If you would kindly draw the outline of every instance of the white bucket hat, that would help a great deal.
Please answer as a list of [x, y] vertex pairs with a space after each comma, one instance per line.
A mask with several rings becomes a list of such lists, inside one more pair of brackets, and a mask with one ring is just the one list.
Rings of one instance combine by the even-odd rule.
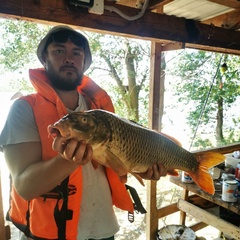
[[[52, 38], [53, 34], [55, 34], [62, 31], [66, 31], [67, 33], [65, 36], [67, 41], [67, 37], [71, 36], [71, 32], [75, 37], [79, 38], [79, 43], [80, 46], [84, 46], [85, 58], [84, 68], [83, 70], [84, 72], [88, 69], [91, 64], [92, 60], [92, 57], [89, 45], [89, 43], [86, 37], [82, 34], [78, 32], [72, 28], [64, 25], [59, 25], [61, 26], [56, 26], [51, 29], [47, 34], [40, 42], [37, 49], [37, 55], [41, 63], [44, 64], [43, 55], [43, 54], [46, 49], [46, 48], [51, 41], [51, 36]], [[74, 44], [76, 44], [76, 39], [77, 40], [76, 38]], [[52, 39], [53, 42], [55, 40], [53, 39]], [[64, 36], [65, 35], [61, 36], [64, 37]], [[73, 39], [71, 38], [70, 38], [71, 40]]]

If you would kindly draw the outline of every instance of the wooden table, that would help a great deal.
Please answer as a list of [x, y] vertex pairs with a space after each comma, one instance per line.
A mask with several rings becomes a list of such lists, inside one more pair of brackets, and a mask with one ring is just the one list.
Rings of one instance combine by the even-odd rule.
[[170, 181], [178, 186], [182, 188], [182, 195], [181, 199], [179, 199], [178, 203], [178, 207], [181, 211], [180, 220], [180, 224], [185, 224], [186, 214], [189, 214], [201, 221], [201, 222], [192, 227], [196, 231], [208, 225], [210, 225], [216, 228], [232, 237], [236, 239], [240, 239], [240, 228], [226, 221], [202, 208], [195, 205], [189, 202], [189, 192], [193, 193], [199, 196], [200, 198], [208, 200], [208, 201], [231, 211], [236, 214], [240, 215], [240, 198], [236, 203], [232, 203], [224, 202], [221, 198], [221, 191], [216, 191], [214, 195], [208, 194], [202, 190], [194, 183], [183, 183], [179, 178], [175, 177], [170, 177]]

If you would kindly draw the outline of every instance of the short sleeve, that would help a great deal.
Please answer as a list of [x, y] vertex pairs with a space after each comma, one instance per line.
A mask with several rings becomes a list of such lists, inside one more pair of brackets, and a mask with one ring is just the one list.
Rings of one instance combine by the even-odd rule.
[[35, 120], [33, 111], [30, 105], [27, 101], [21, 99], [17, 99], [12, 105], [8, 115], [4, 126], [0, 136], [0, 146], [1, 146], [26, 142], [33, 142], [40, 141], [40, 138]]

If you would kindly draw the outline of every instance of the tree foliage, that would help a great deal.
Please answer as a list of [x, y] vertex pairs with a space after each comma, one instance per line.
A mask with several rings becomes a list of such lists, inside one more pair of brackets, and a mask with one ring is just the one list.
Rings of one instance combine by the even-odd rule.
[[[178, 102], [189, 107], [189, 112], [187, 118], [188, 123], [194, 133], [198, 127], [199, 122], [202, 127], [202, 131], [207, 137], [205, 142], [203, 139], [196, 139], [196, 146], [211, 147], [215, 145], [212, 140], [210, 132], [215, 134], [214, 139], [217, 143], [217, 145], [221, 145], [239, 140], [237, 136], [230, 138], [232, 131], [232, 123], [236, 120], [232, 119], [229, 119], [228, 111], [236, 101], [240, 94], [240, 88], [239, 84], [240, 72], [239, 67], [240, 60], [238, 56], [228, 55], [217, 53], [193, 50], [185, 50], [180, 52], [179, 52], [173, 63], [175, 67], [171, 69], [168, 69], [170, 75], [177, 79], [178, 83], [173, 85], [175, 89], [175, 94], [178, 98]], [[225, 62], [227, 66], [227, 70], [225, 72], [221, 71], [221, 67]]]
[[38, 25], [32, 22], [16, 20], [7, 20], [1, 19], [0, 23], [2, 44], [0, 48], [0, 70], [3, 76], [4, 75], [11, 72], [11, 79], [9, 82], [9, 88], [15, 91], [22, 90], [32, 90], [32, 87], [29, 82], [26, 76], [27, 69], [32, 68], [39, 67], [40, 65], [36, 55], [36, 48], [40, 40], [44, 34], [48, 31], [49, 27], [44, 25]]
[[8, 70], [15, 71], [21, 68], [27, 64], [32, 62], [35, 65], [37, 61], [36, 52], [36, 48], [43, 35], [48, 31], [48, 27], [43, 25], [36, 25], [36, 23], [26, 21], [22, 21], [4, 20], [5, 21], [0, 21], [0, 25], [2, 33], [1, 36], [2, 40], [4, 43], [4, 47], [1, 48], [1, 56], [5, 56], [0, 63]]
[[139, 121], [139, 109], [145, 108], [146, 110], [140, 115], [146, 117], [147, 113], [145, 98], [146, 98], [146, 90], [149, 85], [149, 55], [150, 47], [148, 42], [109, 35], [97, 34], [88, 34], [93, 55], [94, 55], [94, 60], [91, 67], [92, 74], [96, 75], [102, 73], [105, 83], [110, 84], [112, 89], [114, 89], [114, 94], [113, 98], [117, 102], [118, 110], [125, 109], [125, 111], [122, 111], [121, 115], [129, 117], [136, 121]]

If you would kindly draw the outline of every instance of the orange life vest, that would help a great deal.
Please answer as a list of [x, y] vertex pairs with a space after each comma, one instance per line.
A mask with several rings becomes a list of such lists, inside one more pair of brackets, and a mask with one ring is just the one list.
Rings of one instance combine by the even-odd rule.
[[[76, 240], [77, 236], [77, 230], [80, 213], [80, 206], [82, 191], [82, 168], [79, 167], [60, 185], [53, 191], [28, 201], [25, 200], [19, 196], [13, 187], [11, 193], [11, 206], [9, 212], [9, 216], [12, 222], [29, 236], [38, 239], [61, 239]], [[37, 93], [23, 97], [32, 107], [39, 132], [42, 145], [42, 160], [46, 161], [57, 154], [52, 148], [52, 138], [48, 136], [47, 130], [47, 126], [53, 123], [68, 113], [66, 108], [54, 90], [49, 85], [47, 77], [44, 69], [30, 70], [30, 79]], [[113, 105], [107, 93], [88, 77], [84, 76], [82, 84], [78, 87], [78, 91], [86, 98], [89, 109], [104, 109], [110, 111], [114, 111]], [[133, 213], [133, 204], [124, 184], [120, 182], [119, 178], [110, 168], [106, 168], [106, 172], [108, 179], [112, 195], [112, 200], [114, 205], [119, 208]], [[63, 231], [62, 223], [58, 221], [61, 217], [61, 214], [65, 214], [66, 219]], [[64, 195], [64, 190], [67, 197], [67, 201], [63, 201], [63, 197], [59, 197], [59, 192]], [[58, 235], [64, 234], [65, 238]], [[64, 203], [66, 206], [63, 210]]]

